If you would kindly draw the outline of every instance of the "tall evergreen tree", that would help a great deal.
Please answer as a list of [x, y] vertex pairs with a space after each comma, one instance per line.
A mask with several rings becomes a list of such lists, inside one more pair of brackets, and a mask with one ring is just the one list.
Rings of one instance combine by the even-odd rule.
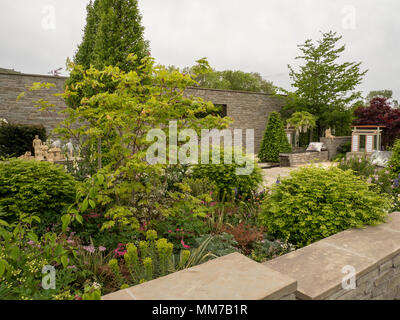
[[94, 46], [94, 66], [97, 68], [102, 68], [109, 65], [117, 66], [124, 71], [130, 71], [133, 66], [126, 61], [128, 54], [133, 53], [138, 56], [138, 64], [142, 58], [149, 54], [149, 42], [144, 40], [144, 28], [141, 23], [142, 19], [139, 9], [137, 0], [98, 0], [99, 12], [100, 19], [98, 24], [96, 40]]
[[[73, 60], [75, 65], [81, 65], [84, 70], [89, 69], [91, 65], [100, 70], [109, 65], [116, 66], [125, 71], [135, 70], [140, 63], [141, 59], [149, 55], [149, 42], [144, 39], [144, 28], [141, 23], [142, 17], [139, 11], [137, 0], [95, 0], [88, 3], [87, 8], [87, 15], [82, 42], [78, 47]], [[67, 99], [67, 103], [71, 106], [78, 106], [81, 100], [85, 96], [89, 96], [95, 92], [90, 88], [83, 88], [77, 92], [77, 96], [72, 96]], [[72, 86], [81, 80], [81, 73], [72, 71], [69, 78], [66, 82], [66, 86]], [[129, 54], [136, 54], [138, 58], [135, 62], [128, 62], [127, 58]], [[112, 84], [105, 78], [106, 85], [104, 90], [109, 91], [113, 90]]]
[[293, 150], [287, 138], [284, 128], [284, 126], [279, 113], [277, 112], [271, 112], [269, 116], [267, 125], [266, 129], [261, 145], [258, 155], [259, 160], [263, 162], [279, 162], [279, 153], [290, 152]]
[[91, 0], [87, 6], [87, 15], [82, 42], [79, 46], [74, 58], [74, 63], [78, 65], [82, 65], [86, 69], [90, 68], [90, 64], [94, 62], [94, 48], [96, 41], [97, 31], [100, 19], [99, 14], [99, 1], [95, 0], [94, 4], [92, 0]]

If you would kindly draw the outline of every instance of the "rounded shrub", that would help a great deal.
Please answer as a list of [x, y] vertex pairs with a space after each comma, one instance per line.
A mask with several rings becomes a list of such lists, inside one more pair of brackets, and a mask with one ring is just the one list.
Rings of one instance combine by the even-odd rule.
[[267, 229], [268, 233], [282, 239], [286, 239], [299, 248], [339, 232], [354, 227], [361, 227], [365, 225], [374, 225], [384, 221], [391, 203], [387, 196], [374, 192], [370, 184], [356, 176], [350, 169], [345, 171], [334, 167], [327, 169], [316, 167], [304, 167], [291, 173], [289, 177], [283, 179], [280, 183], [273, 186], [270, 195], [265, 199], [260, 216], [260, 221]]
[[244, 156], [239, 162], [235, 157], [234, 148], [228, 150], [228, 154], [232, 149], [232, 159], [231, 163], [224, 163], [224, 151], [221, 147], [220, 154], [220, 163], [218, 164], [212, 161], [212, 152], [210, 152], [209, 164], [198, 164], [193, 167], [193, 178], [200, 179], [206, 178], [215, 184], [218, 191], [220, 200], [230, 200], [236, 197], [246, 198], [256, 192], [262, 180], [261, 170], [255, 161], [248, 156]]
[[75, 201], [75, 192], [76, 182], [71, 175], [66, 172], [62, 166], [52, 164], [48, 162], [41, 162], [33, 160], [10, 159], [10, 160], [0, 162], [0, 218], [9, 222], [17, 221], [21, 215], [25, 214], [38, 216], [41, 220], [41, 226], [46, 226], [52, 223], [58, 222], [62, 214], [63, 208]]

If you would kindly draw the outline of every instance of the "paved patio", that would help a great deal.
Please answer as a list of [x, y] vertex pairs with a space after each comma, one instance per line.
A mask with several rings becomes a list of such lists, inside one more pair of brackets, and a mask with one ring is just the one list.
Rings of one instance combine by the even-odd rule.
[[[306, 164], [308, 165], [302, 165], [291, 167], [275, 167], [266, 169], [262, 169], [263, 178], [265, 187], [273, 184], [277, 181], [278, 177], [284, 177], [289, 175], [291, 171], [296, 170], [300, 168], [305, 166], [309, 166], [311, 164]], [[320, 166], [321, 167], [326, 168], [337, 165], [337, 163], [327, 161], [329, 162], [323, 162], [315, 164], [316, 166]]]

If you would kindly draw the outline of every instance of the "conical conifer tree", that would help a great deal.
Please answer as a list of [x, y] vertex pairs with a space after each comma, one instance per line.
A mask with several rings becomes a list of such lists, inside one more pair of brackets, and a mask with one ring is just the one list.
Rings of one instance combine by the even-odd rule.
[[[115, 66], [125, 71], [136, 71], [141, 59], [149, 55], [149, 42], [144, 39], [144, 28], [141, 23], [142, 17], [140, 13], [137, 0], [95, 0], [88, 3], [87, 8], [87, 16], [82, 43], [78, 47], [73, 60], [76, 65], [82, 65], [85, 70], [90, 68], [91, 65], [100, 70], [107, 66]], [[78, 106], [83, 96], [91, 96], [91, 88], [81, 89], [78, 95], [69, 97], [66, 102], [72, 107]], [[70, 77], [66, 82], [66, 86], [72, 86], [81, 80], [81, 73], [77, 73], [71, 72]], [[126, 61], [129, 54], [135, 54], [138, 58], [135, 63]], [[113, 87], [106, 83], [105, 90], [112, 91]]]
[[279, 162], [279, 153], [287, 152], [291, 152], [292, 150], [291, 146], [287, 138], [286, 134], [284, 130], [284, 126], [279, 113], [277, 112], [272, 112], [269, 116], [267, 125], [266, 129], [261, 145], [258, 155], [259, 160], [263, 162]]

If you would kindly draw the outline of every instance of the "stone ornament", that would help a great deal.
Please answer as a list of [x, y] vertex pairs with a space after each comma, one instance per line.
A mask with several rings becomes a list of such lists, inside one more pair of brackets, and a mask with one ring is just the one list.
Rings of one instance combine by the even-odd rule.
[[[30, 160], [34, 159], [40, 161], [46, 161], [53, 162], [60, 161], [64, 160], [64, 156], [62, 152], [61, 145], [61, 141], [57, 140], [53, 142], [50, 141], [50, 143], [42, 142], [38, 135], [35, 135], [35, 139], [33, 140], [34, 156], [31, 155], [31, 152], [27, 152], [23, 155], [18, 158], [21, 159]], [[72, 159], [72, 154], [71, 157]]]
[[42, 142], [38, 135], [35, 135], [35, 139], [33, 141], [34, 155], [35, 159], [40, 160], [44, 160], [42, 153]]
[[334, 137], [331, 132], [331, 128], [327, 128], [329, 129], [326, 129], [325, 133], [325, 137], [328, 138], [334, 138]]

